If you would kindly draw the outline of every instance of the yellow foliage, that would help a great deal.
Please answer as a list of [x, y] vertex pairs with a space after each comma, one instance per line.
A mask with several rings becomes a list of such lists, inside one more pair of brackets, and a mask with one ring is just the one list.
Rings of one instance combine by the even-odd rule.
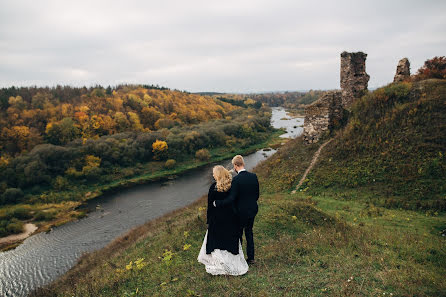
[[137, 113], [132, 112], [128, 112], [129, 119], [132, 125], [133, 129], [138, 131], [142, 131], [144, 128], [140, 122], [140, 119]]
[[89, 113], [87, 112], [91, 109], [89, 107], [85, 105], [81, 105], [79, 108], [79, 111], [85, 113]]
[[165, 141], [155, 140], [157, 141], [152, 144], [153, 152], [162, 151], [163, 151], [167, 150], [168, 146], [166, 142]]
[[50, 123], [47, 123], [45, 130], [45, 132], [47, 135], [53, 126], [53, 124], [51, 121]]
[[7, 157], [1, 156], [0, 159], [0, 167], [1, 167], [5, 166], [9, 164], [9, 159]]
[[86, 155], [85, 158], [86, 166], [95, 167], [99, 167], [101, 162], [101, 158], [93, 155]]
[[98, 115], [93, 115], [90, 120], [91, 122], [91, 127], [96, 130], [102, 128], [100, 127], [104, 125], [104, 120], [103, 122], [102, 116]]
[[252, 105], [256, 103], [254, 100], [249, 98], [250, 99], [248, 99], [243, 102], [247, 105]]
[[152, 145], [152, 151], [154, 154], [155, 155], [154, 158], [157, 159], [157, 160], [162, 158], [162, 156], [164, 156], [167, 151], [168, 147], [167, 142], [159, 140], [156, 140]]

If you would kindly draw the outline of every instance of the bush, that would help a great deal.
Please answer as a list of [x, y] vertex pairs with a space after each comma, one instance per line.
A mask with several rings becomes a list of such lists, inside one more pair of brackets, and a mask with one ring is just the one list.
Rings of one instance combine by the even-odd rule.
[[6, 230], [9, 234], [13, 234], [22, 233], [23, 231], [23, 223], [19, 221], [13, 221], [13, 222], [9, 224], [6, 226]]
[[32, 216], [29, 209], [22, 207], [18, 207], [12, 212], [12, 216], [18, 219], [26, 220], [27, 219], [31, 218]]
[[164, 159], [167, 155], [168, 146], [166, 142], [164, 141], [156, 140], [152, 145], [152, 151], [154, 154], [154, 159], [156, 160], [160, 160]]
[[166, 161], [164, 165], [165, 168], [170, 169], [174, 168], [176, 164], [176, 161], [172, 159], [170, 159]]
[[66, 178], [61, 176], [57, 176], [55, 180], [53, 182], [53, 188], [59, 191], [64, 190], [66, 190], [69, 184], [67, 179]]
[[24, 196], [24, 195], [23, 191], [19, 188], [10, 188], [6, 190], [3, 195], [2, 204], [12, 204], [20, 202], [20, 201]]
[[205, 161], [209, 160], [211, 156], [208, 150], [206, 149], [201, 149], [197, 151], [196, 150], [195, 157], [198, 159], [202, 161]]
[[414, 80], [422, 80], [432, 78], [445, 79], [446, 77], [446, 56], [441, 56], [443, 57], [435, 57], [429, 60], [426, 60], [423, 67], [420, 68], [414, 78]]
[[38, 221], [47, 221], [51, 220], [55, 218], [55, 212], [52, 212], [38, 211], [35, 216], [34, 219]]

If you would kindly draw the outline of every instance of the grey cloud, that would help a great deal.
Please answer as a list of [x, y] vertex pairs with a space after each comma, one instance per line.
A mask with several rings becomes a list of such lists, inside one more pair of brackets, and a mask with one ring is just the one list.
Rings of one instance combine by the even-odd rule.
[[339, 87], [339, 55], [343, 50], [354, 51], [360, 50], [368, 53], [367, 70], [371, 77], [369, 84], [373, 88], [392, 81], [397, 61], [404, 56], [410, 57], [413, 72], [427, 59], [437, 55], [444, 55], [446, 47], [444, 10], [446, 5], [445, 1], [344, 1], [203, 1], [199, 0], [183, 1], [28, 1], [20, 0], [0, 3], [0, 86], [37, 84], [42, 85], [68, 84], [79, 85], [130, 83], [152, 83], [192, 91], [220, 91], [243, 92], [277, 90], [330, 89]]

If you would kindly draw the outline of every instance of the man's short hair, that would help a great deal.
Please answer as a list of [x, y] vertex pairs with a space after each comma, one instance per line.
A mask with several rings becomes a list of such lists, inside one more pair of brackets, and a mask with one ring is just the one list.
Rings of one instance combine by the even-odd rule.
[[238, 166], [243, 166], [245, 165], [243, 157], [241, 155], [237, 155], [235, 156], [234, 156], [232, 160], [232, 164]]

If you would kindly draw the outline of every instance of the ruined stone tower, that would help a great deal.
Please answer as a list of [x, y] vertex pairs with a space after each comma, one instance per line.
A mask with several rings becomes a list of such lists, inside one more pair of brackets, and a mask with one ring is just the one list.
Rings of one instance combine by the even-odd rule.
[[313, 143], [318, 141], [325, 131], [330, 131], [338, 123], [342, 120], [344, 109], [348, 110], [355, 99], [359, 98], [367, 88], [370, 76], [365, 72], [365, 62], [367, 54], [361, 52], [353, 53], [343, 52], [341, 55], [341, 67], [340, 71], [341, 81], [341, 91], [331, 91], [326, 93], [322, 97], [305, 108], [305, 113], [303, 139], [307, 143]]
[[362, 52], [350, 53], [343, 51], [341, 55], [340, 84], [342, 92], [342, 104], [345, 109], [349, 109], [354, 100], [355, 99], [361, 97], [363, 93], [367, 89], [370, 76], [366, 72], [365, 65], [365, 61], [367, 56], [368, 55]]
[[394, 77], [394, 82], [400, 82], [405, 80], [409, 78], [410, 76], [410, 63], [408, 59], [406, 58], [404, 58], [400, 60], [397, 66], [396, 73]]

